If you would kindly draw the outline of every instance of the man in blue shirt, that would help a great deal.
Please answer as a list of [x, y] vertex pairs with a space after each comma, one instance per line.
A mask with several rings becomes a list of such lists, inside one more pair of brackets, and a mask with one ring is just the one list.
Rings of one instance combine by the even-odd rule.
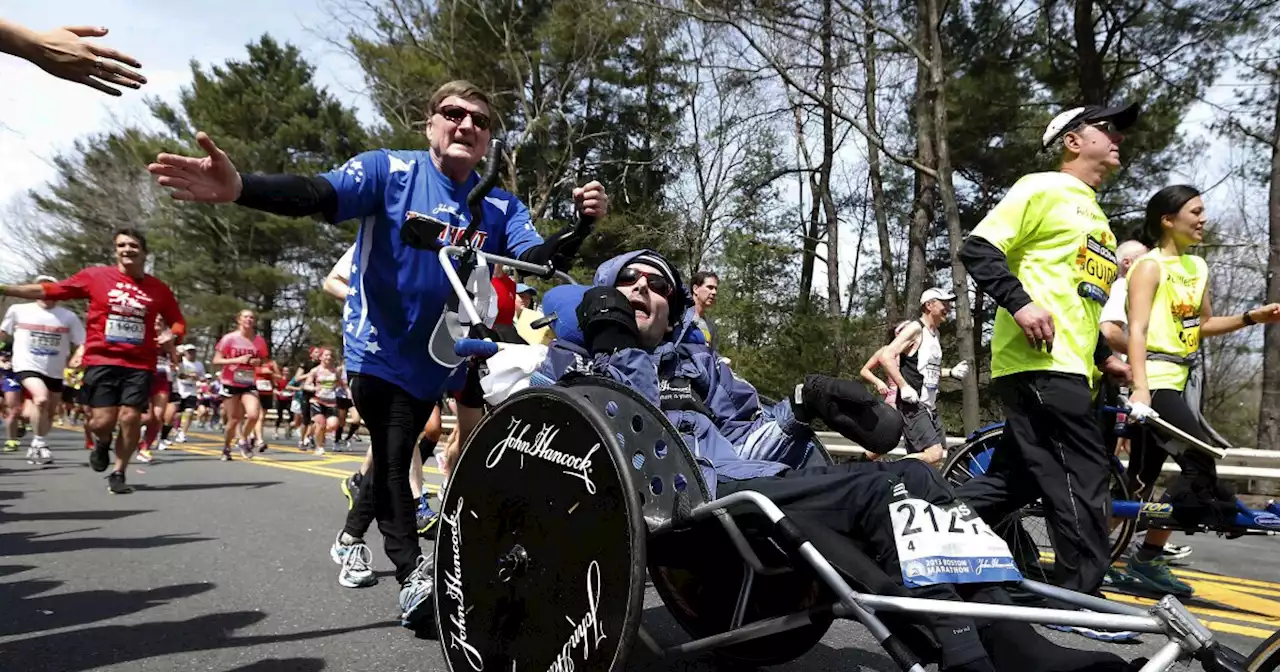
[[[403, 624], [412, 627], [429, 614], [430, 572], [421, 554], [415, 528], [416, 508], [407, 480], [415, 440], [452, 375], [464, 362], [454, 355], [446, 321], [445, 303], [453, 293], [435, 252], [411, 248], [401, 242], [401, 228], [407, 220], [428, 217], [444, 223], [439, 238], [446, 244], [458, 244], [472, 217], [465, 198], [480, 179], [475, 170], [490, 144], [493, 119], [489, 97], [469, 82], [453, 81], [439, 88], [430, 99], [427, 129], [430, 151], [378, 150], [361, 153], [333, 171], [317, 176], [242, 174], [204, 132], [196, 140], [208, 155], [200, 158], [161, 154], [148, 168], [177, 200], [236, 204], [286, 216], [322, 215], [329, 222], [360, 219], [343, 320], [345, 360], [355, 404], [369, 430], [375, 463], [368, 475], [372, 502], [387, 554], [396, 567]], [[473, 236], [483, 251], [541, 264], [573, 255], [586, 232], [569, 228], [543, 242], [531, 223], [528, 210], [513, 194], [494, 188], [481, 205], [481, 221]], [[344, 567], [339, 581], [353, 588], [377, 583], [370, 566], [372, 555], [349, 521], [333, 548], [332, 557]], [[608, 198], [602, 185], [594, 181], [574, 190], [573, 197], [583, 215], [596, 218], [606, 215]]]

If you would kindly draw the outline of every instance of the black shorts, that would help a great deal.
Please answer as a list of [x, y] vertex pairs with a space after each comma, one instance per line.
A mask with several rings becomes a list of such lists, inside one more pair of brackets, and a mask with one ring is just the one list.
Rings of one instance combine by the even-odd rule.
[[312, 417], [317, 416], [321, 416], [327, 419], [328, 418], [336, 417], [338, 408], [335, 406], [329, 406], [320, 404], [313, 401], [310, 405], [310, 414]]
[[198, 405], [198, 397], [194, 396], [188, 397], [180, 397], [178, 401], [178, 407], [180, 411], [184, 411], [195, 410]]
[[111, 365], [99, 365], [87, 367], [82, 388], [82, 402], [92, 408], [99, 408], [124, 406], [142, 410], [149, 408], [150, 394], [154, 371]]
[[182, 400], [181, 395], [175, 390], [170, 390], [169, 400], [168, 400], [170, 404], [180, 404]]
[[275, 408], [275, 398], [273, 392], [266, 392], [258, 391], [258, 396], [261, 408], [265, 410], [271, 410]]
[[336, 397], [336, 408], [339, 410], [348, 410], [354, 407], [353, 401], [349, 398], [345, 397]]
[[47, 389], [51, 392], [59, 395], [64, 387], [62, 379], [50, 377], [34, 371], [22, 371], [14, 374], [16, 379], [21, 382], [31, 378], [38, 378], [43, 380]]
[[78, 403], [77, 398], [79, 394], [79, 388], [73, 388], [64, 385], [64, 386], [61, 392], [61, 399], [64, 404], [71, 404]]
[[312, 393], [304, 391], [303, 393], [301, 407], [301, 413], [304, 426], [312, 423]]
[[221, 396], [224, 398], [238, 397], [247, 394], [257, 394], [256, 388], [251, 386], [244, 387], [228, 386], [224, 386], [221, 392]]

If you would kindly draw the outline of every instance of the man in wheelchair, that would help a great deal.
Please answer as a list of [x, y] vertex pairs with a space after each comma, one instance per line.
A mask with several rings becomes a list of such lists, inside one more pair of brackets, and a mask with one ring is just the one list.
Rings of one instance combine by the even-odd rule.
[[[912, 556], [915, 542], [930, 535], [903, 539], [912, 529], [891, 512], [911, 510], [907, 502], [932, 505], [936, 511], [958, 512], [960, 526], [983, 525], [955, 496], [933, 469], [917, 460], [805, 466], [814, 434], [809, 422], [818, 418], [844, 436], [879, 454], [896, 446], [903, 426], [901, 416], [859, 384], [820, 375], [807, 375], [791, 397], [766, 408], [753, 387], [734, 374], [703, 341], [699, 331], [679, 322], [686, 300], [684, 287], [668, 262], [654, 251], [642, 250], [617, 256], [598, 268], [592, 287], [560, 286], [546, 293], [544, 313], [555, 316], [556, 339], [530, 380], [533, 385], [546, 385], [580, 375], [606, 376], [624, 384], [660, 408], [692, 452], [713, 498], [749, 489], [767, 496], [800, 526], [837, 535], [839, 543], [821, 550], [844, 573], [882, 571], [912, 596], [1006, 604], [1012, 603], [999, 582], [1019, 579], [1005, 550], [1006, 563], [986, 557], [967, 568], [941, 567]], [[1073, 651], [1051, 644], [1026, 623], [985, 621], [959, 616], [932, 615], [922, 624], [938, 645], [942, 670], [1130, 670], [1129, 664], [1109, 653]]]

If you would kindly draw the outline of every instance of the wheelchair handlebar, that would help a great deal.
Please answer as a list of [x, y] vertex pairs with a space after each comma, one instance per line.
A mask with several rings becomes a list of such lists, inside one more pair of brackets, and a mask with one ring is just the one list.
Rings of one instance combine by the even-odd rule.
[[455, 354], [461, 357], [479, 357], [486, 358], [495, 355], [498, 351], [502, 349], [503, 344], [491, 341], [473, 338], [464, 338], [455, 342]]

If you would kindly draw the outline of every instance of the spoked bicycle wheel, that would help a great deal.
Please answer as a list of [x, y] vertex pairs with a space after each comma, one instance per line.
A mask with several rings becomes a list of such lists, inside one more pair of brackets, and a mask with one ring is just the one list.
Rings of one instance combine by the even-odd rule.
[[[1037, 500], [997, 522], [988, 521], [994, 531], [1003, 537], [1025, 578], [1047, 583], [1051, 582], [1055, 554], [1041, 502]], [[979, 430], [962, 446], [953, 452], [943, 467], [942, 475], [952, 487], [957, 487], [986, 472], [995, 448], [999, 443], [1004, 432], [1003, 423]], [[1110, 556], [1112, 564], [1118, 560], [1131, 540], [1136, 528], [1136, 519], [1113, 520], [1110, 537]], [[1133, 500], [1132, 495], [1118, 465], [1113, 462], [1111, 470], [1111, 500]]]

